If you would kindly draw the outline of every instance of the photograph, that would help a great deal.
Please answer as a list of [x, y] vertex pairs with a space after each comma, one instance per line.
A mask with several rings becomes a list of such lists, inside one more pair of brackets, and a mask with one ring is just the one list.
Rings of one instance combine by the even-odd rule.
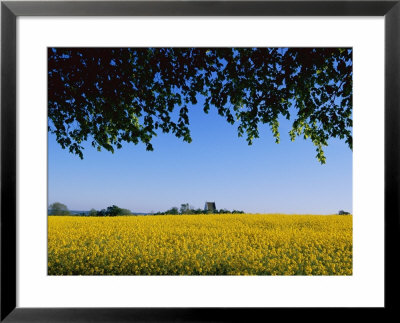
[[47, 275], [52, 276], [167, 276], [353, 276], [353, 47], [120, 47], [47, 47]]
[[399, 110], [400, 1], [274, 1], [193, 0], [171, 1], [27, 1], [8, 0], [1, 3], [1, 190], [1, 322], [243, 322], [252, 321], [276, 311], [303, 318], [311, 311], [373, 310], [380, 317], [398, 308], [391, 291], [397, 284], [396, 248], [399, 238]]

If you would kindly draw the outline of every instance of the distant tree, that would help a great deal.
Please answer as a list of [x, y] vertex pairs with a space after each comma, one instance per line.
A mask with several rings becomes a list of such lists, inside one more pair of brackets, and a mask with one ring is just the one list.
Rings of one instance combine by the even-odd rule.
[[49, 205], [48, 212], [49, 215], [69, 215], [70, 213], [66, 205], [59, 202], [55, 202], [55, 203]]
[[187, 203], [185, 204], [181, 204], [180, 211], [181, 214], [186, 214], [189, 209], [189, 204]]
[[88, 215], [89, 216], [97, 216], [97, 211], [96, 210], [92, 208], [89, 212]]
[[180, 213], [183, 214], [193, 214], [194, 212], [194, 207], [188, 203], [184, 204], [181, 204]]
[[233, 214], [244, 214], [244, 211], [237, 210], [233, 210], [232, 213]]
[[117, 216], [122, 214], [122, 209], [115, 205], [114, 205], [107, 207], [106, 214], [108, 216]]
[[349, 215], [350, 213], [346, 211], [342, 210], [341, 210], [337, 213], [340, 215]]
[[126, 209], [122, 208], [121, 210], [121, 214], [119, 215], [132, 215], [132, 211], [131, 211], [128, 209]]
[[165, 214], [171, 214], [175, 215], [179, 214], [178, 208], [176, 207], [172, 207], [172, 208], [166, 211]]

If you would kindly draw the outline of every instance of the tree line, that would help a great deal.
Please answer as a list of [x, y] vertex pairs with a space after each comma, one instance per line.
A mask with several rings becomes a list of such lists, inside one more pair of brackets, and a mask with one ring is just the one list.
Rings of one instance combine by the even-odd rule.
[[[62, 215], [64, 216], [69, 215], [92, 216], [115, 216], [130, 215], [134, 215], [133, 212], [128, 209], [121, 208], [115, 205], [110, 206], [105, 209], [97, 210], [93, 208], [88, 212], [72, 213], [65, 204], [59, 202], [55, 202], [49, 206], [48, 211], [48, 215]], [[151, 213], [154, 215], [167, 215], [190, 214], [203, 214], [207, 213], [220, 214], [242, 214], [246, 212], [240, 210], [236, 210], [230, 211], [226, 209], [223, 209], [211, 211], [207, 211], [203, 209], [198, 208], [196, 209], [192, 206], [187, 203], [185, 204], [181, 204], [181, 206], [178, 210], [178, 207], [173, 207], [163, 212]]]
[[132, 212], [128, 209], [121, 208], [115, 205], [110, 206], [105, 209], [97, 210], [96, 211], [93, 207], [89, 212], [85, 212], [73, 213], [71, 212], [66, 205], [59, 202], [55, 202], [50, 205], [48, 209], [48, 214], [51, 215], [71, 215], [76, 214], [74, 215], [89, 216], [111, 216], [128, 215], [132, 215]]
[[[196, 209], [188, 203], [184, 203], [186, 204], [181, 204], [181, 208], [173, 207], [163, 212], [152, 213], [152, 215], [170, 215], [193, 214], [211, 214], [244, 214], [245, 212], [241, 210], [234, 210], [230, 211], [226, 209], [222, 209], [210, 211], [198, 208]], [[121, 208], [115, 205], [113, 205], [98, 211], [92, 208], [89, 212], [84, 212], [78, 213], [78, 215], [85, 216], [112, 216], [135, 215], [128, 209]], [[57, 215], [61, 216], [72, 215], [71, 211], [70, 211], [66, 205], [59, 202], [55, 202], [49, 206], [48, 211], [48, 215]], [[342, 215], [350, 215], [351, 213], [343, 210], [339, 210], [337, 214]]]
[[230, 211], [226, 209], [224, 209], [209, 211], [202, 209], [198, 208], [196, 209], [192, 206], [187, 203], [185, 204], [181, 204], [181, 206], [178, 210], [178, 207], [173, 207], [167, 210], [168, 211], [154, 213], [154, 215], [168, 215], [189, 214], [203, 214], [207, 213], [218, 214], [244, 214], [245, 212], [240, 210], [236, 210]]
[[128, 209], [121, 208], [115, 205], [113, 205], [106, 208], [107, 209], [102, 209], [98, 211], [94, 209], [91, 209], [88, 214], [88, 216], [113, 216], [128, 215], [132, 215], [132, 212]]

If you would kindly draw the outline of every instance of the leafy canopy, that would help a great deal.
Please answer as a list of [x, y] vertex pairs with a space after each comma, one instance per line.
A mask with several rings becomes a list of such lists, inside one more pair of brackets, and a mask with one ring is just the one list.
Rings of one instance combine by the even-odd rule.
[[207, 113], [212, 105], [231, 124], [237, 124], [238, 136], [244, 136], [250, 145], [259, 135], [259, 128], [263, 125], [269, 126], [277, 144], [279, 140], [279, 125], [278, 118], [282, 116], [293, 122], [289, 135], [293, 141], [298, 135], [311, 140], [316, 147], [318, 161], [325, 163], [323, 148], [331, 137], [342, 138], [352, 150], [352, 49], [344, 48], [49, 48], [48, 53], [48, 100], [49, 132], [53, 133], [61, 146], [83, 158], [83, 142], [88, 141], [99, 150], [103, 148], [111, 152], [121, 147], [124, 142], [137, 144], [142, 141], [148, 150], [153, 150], [151, 141], [160, 129], [164, 133], [170, 132], [187, 142], [191, 142], [188, 111], [201, 94], [205, 98], [203, 109]]

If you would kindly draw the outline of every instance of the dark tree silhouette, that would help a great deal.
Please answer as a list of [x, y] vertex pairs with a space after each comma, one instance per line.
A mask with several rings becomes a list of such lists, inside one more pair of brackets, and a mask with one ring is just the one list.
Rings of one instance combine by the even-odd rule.
[[107, 216], [115, 216], [122, 215], [123, 211], [122, 209], [115, 205], [113, 205], [108, 207], [107, 208], [105, 214]]
[[111, 216], [126, 215], [128, 211], [130, 214], [130, 211], [126, 209], [119, 208], [118, 206], [114, 205], [107, 207], [107, 209], [103, 209], [99, 211], [97, 211], [95, 215], [98, 216]]
[[[148, 150], [153, 150], [151, 140], [158, 129], [166, 133], [170, 132], [187, 142], [191, 142], [188, 112], [192, 105], [196, 104], [199, 95], [204, 97], [204, 112], [208, 112], [211, 106], [215, 107], [220, 115], [232, 124], [237, 123], [239, 136], [245, 136], [249, 145], [259, 136], [259, 127], [264, 124], [270, 127], [276, 142], [279, 142], [279, 117], [283, 116], [293, 122], [289, 135], [293, 141], [298, 135], [311, 140], [316, 147], [318, 160], [322, 163], [326, 162], [322, 148], [328, 144], [328, 139], [334, 137], [344, 139], [352, 149], [352, 49], [346, 48], [48, 48], [48, 103], [49, 131], [55, 134], [58, 144], [83, 158], [83, 142], [88, 141], [99, 150], [104, 149], [113, 152], [115, 148], [121, 148], [124, 142], [137, 144], [143, 142]], [[173, 118], [175, 109], [177, 117]]]

